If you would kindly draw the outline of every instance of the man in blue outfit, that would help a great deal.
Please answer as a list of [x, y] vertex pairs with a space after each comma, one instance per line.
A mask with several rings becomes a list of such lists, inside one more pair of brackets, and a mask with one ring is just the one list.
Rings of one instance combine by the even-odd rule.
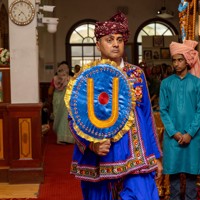
[[[95, 26], [95, 34], [97, 41], [97, 48], [101, 53], [102, 60], [108, 59], [117, 65], [122, 72], [121, 78], [125, 74], [134, 92], [135, 98], [132, 109], [132, 124], [126, 125], [130, 127], [127, 131], [120, 131], [114, 139], [102, 139], [102, 141], [91, 141], [91, 137], [80, 131], [91, 122], [85, 123], [79, 128], [77, 128], [81, 123], [82, 118], [78, 121], [75, 116], [79, 111], [79, 107], [77, 101], [83, 101], [84, 97], [78, 98], [71, 102], [71, 109], [68, 103], [66, 103], [72, 118], [69, 123], [76, 142], [71, 169], [71, 173], [77, 178], [81, 180], [82, 191], [84, 200], [115, 200], [119, 199], [126, 200], [134, 199], [141, 200], [159, 200], [155, 179], [160, 177], [162, 173], [162, 166], [159, 159], [162, 155], [157, 135], [150, 101], [149, 94], [144, 72], [137, 66], [124, 62], [123, 58], [124, 50], [124, 45], [128, 40], [129, 33], [128, 26], [128, 22], [126, 16], [120, 12], [107, 21], [103, 22], [97, 22]], [[98, 99], [94, 101], [101, 106], [108, 105], [111, 98], [106, 92], [102, 92], [101, 94], [97, 95]], [[74, 82], [83, 80], [80, 85], [82, 93], [85, 89], [84, 82], [87, 78], [83, 77], [81, 73]], [[129, 97], [120, 95], [123, 89], [119, 90], [119, 104]], [[101, 113], [94, 113], [97, 115], [92, 116], [90, 121], [94, 121], [95, 125], [96, 116], [100, 116]], [[100, 86], [108, 80], [105, 78], [99, 82], [99, 90], [101, 90]], [[83, 112], [84, 116], [83, 121], [91, 113], [89, 112]], [[102, 69], [99, 73], [95, 73], [94, 79], [100, 77]], [[103, 72], [112, 74], [116, 72], [113, 67], [109, 72]], [[80, 109], [84, 107], [84, 104], [88, 104], [89, 109], [92, 105], [86, 101]], [[128, 110], [128, 105], [123, 107], [122, 112]], [[65, 100], [68, 99], [69, 91], [67, 92]], [[77, 98], [75, 93], [71, 98]], [[90, 76], [93, 72], [91, 67], [91, 73], [87, 75]], [[73, 86], [69, 84], [69, 89]], [[69, 110], [74, 109], [74, 113]], [[76, 88], [79, 88], [78, 83]], [[77, 91], [77, 96], [80, 94]], [[113, 94], [116, 93], [114, 89]]]
[[183, 173], [186, 175], [186, 183], [185, 200], [193, 200], [197, 199], [197, 188], [196, 184], [197, 180], [197, 175], [200, 174], [200, 79], [198, 78], [200, 70], [200, 66], [198, 52], [194, 49], [198, 43], [196, 41], [186, 40], [182, 43], [172, 42], [170, 45], [170, 50], [172, 58], [172, 62], [175, 72], [175, 73], [162, 81], [160, 92], [160, 106], [161, 118], [165, 127], [163, 147], [163, 162], [164, 174], [170, 174], [170, 199], [175, 200], [181, 200], [180, 181], [180, 174]]

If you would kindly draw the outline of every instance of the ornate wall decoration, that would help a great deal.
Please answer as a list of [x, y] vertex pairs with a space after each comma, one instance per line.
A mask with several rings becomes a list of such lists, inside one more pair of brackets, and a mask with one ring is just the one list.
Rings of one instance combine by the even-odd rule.
[[180, 2], [178, 9], [179, 13], [179, 20], [181, 32], [182, 37], [182, 41], [184, 41], [186, 39], [194, 40], [195, 38], [195, 30], [197, 14], [197, 0], [181, 0], [181, 4]]

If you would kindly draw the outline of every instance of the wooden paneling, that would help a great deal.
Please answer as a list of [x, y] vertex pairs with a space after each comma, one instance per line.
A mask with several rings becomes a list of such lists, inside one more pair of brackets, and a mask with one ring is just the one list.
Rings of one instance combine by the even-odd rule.
[[[3, 104], [0, 104], [0, 112], [2, 109], [2, 113], [0, 115], [0, 130], [2, 134], [0, 132], [0, 137], [3, 138], [3, 150], [0, 149], [0, 156], [4, 159], [0, 159], [0, 180], [3, 173], [1, 173], [7, 166], [7, 182], [12, 183], [37, 183], [43, 181], [43, 160], [41, 124], [41, 112], [42, 104], [5, 104], [3, 107]], [[1, 127], [5, 127], [2, 132]]]
[[3, 119], [0, 119], [0, 160], [3, 160], [4, 158], [4, 151], [3, 138]]
[[29, 118], [20, 118], [19, 121], [19, 138], [20, 154], [20, 159], [32, 159], [32, 140], [31, 123], [31, 119]]
[[0, 104], [0, 167], [7, 167], [9, 162], [9, 127], [8, 118], [7, 105], [9, 104], [1, 103]]

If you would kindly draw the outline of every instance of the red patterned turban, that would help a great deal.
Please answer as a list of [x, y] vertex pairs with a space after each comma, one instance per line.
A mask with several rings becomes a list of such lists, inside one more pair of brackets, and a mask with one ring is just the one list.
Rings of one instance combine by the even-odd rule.
[[184, 42], [182, 43], [172, 42], [169, 47], [170, 47], [170, 50], [171, 56], [178, 54], [182, 54], [185, 58], [188, 64], [189, 64], [191, 68], [190, 73], [200, 78], [200, 65], [199, 54], [197, 50], [195, 50], [196, 45], [197, 47], [198, 42], [190, 40], [184, 40]]
[[97, 40], [98, 41], [101, 37], [112, 34], [122, 34], [125, 44], [128, 40], [129, 35], [128, 22], [128, 21], [126, 17], [122, 12], [119, 12], [116, 14], [107, 21], [103, 22], [97, 22], [95, 25], [95, 36]]

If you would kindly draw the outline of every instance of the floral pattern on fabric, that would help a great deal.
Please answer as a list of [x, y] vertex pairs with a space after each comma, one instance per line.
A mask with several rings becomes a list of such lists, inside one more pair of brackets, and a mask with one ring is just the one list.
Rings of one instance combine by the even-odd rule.
[[[122, 178], [129, 174], [136, 174], [147, 173], [155, 171], [157, 167], [156, 163], [156, 159], [161, 157], [162, 153], [157, 136], [155, 124], [153, 119], [153, 115], [146, 81], [145, 76], [142, 70], [137, 66], [126, 63], [124, 63], [123, 71], [126, 72], [128, 80], [132, 86], [133, 91], [136, 95], [136, 105], [133, 106], [134, 117], [134, 121], [131, 130], [127, 131], [120, 140], [116, 142], [112, 142], [111, 148], [109, 153], [105, 156], [98, 156], [92, 151], [88, 147], [88, 142], [83, 138], [79, 137], [77, 133], [74, 133], [80, 142], [85, 145], [76, 145], [74, 150], [74, 154], [70, 173], [75, 175], [75, 177], [81, 180], [86, 181], [96, 182], [107, 179], [115, 179]], [[144, 121], [148, 121], [148, 124], [144, 123]], [[84, 152], [81, 151], [84, 149]]]
[[81, 177], [82, 180], [88, 180], [93, 181], [95, 182], [100, 180], [103, 178], [118, 178], [122, 177], [126, 174], [132, 173], [133, 174], [144, 173], [155, 170], [156, 166], [156, 163], [155, 156], [150, 156], [145, 159], [145, 154], [141, 139], [137, 133], [137, 129], [134, 129], [128, 132], [130, 133], [132, 139], [132, 143], [130, 143], [128, 148], [129, 148], [131, 152], [132, 154], [129, 159], [123, 162], [110, 163], [102, 164], [101, 164], [100, 168], [99, 166], [95, 167], [91, 166], [92, 167], [81, 165], [83, 166], [79, 166], [77, 162], [72, 162], [71, 168], [71, 172], [72, 174], [76, 174], [76, 177]]

